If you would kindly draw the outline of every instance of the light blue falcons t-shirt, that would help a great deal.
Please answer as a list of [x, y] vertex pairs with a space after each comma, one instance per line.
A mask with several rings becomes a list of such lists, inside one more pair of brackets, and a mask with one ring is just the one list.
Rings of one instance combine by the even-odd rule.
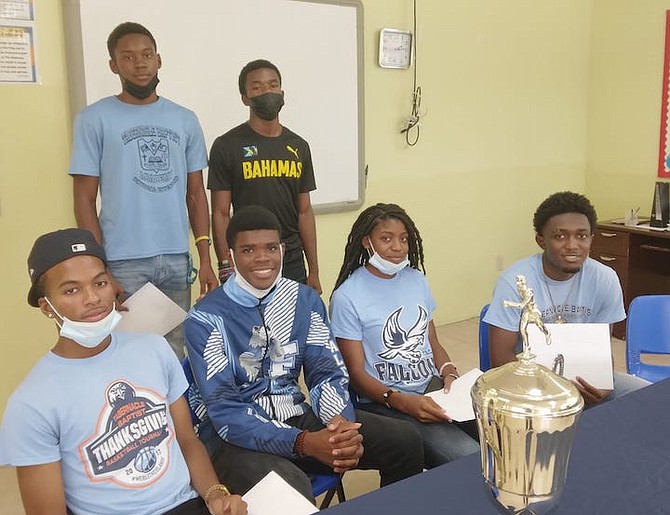
[[580, 272], [565, 281], [559, 281], [546, 277], [543, 270], [541, 252], [519, 261], [502, 273], [497, 282], [490, 306], [484, 318], [485, 323], [513, 332], [519, 331], [520, 308], [504, 308], [503, 300], [520, 301], [516, 284], [516, 275], [525, 275], [527, 286], [533, 290], [536, 305], [541, 312], [544, 323], [556, 323], [559, 316], [567, 323], [613, 323], [621, 321], [626, 317], [623, 305], [623, 296], [619, 280], [614, 270], [590, 258], [586, 259]]
[[99, 217], [105, 251], [109, 260], [133, 259], [188, 252], [188, 219], [186, 205], [187, 173], [200, 171], [207, 166], [207, 154], [202, 130], [196, 115], [191, 111], [162, 97], [155, 102], [144, 105], [127, 104], [112, 96], [97, 101], [80, 112], [74, 123], [72, 156], [69, 171], [70, 175], [98, 176], [99, 180], [101, 205]]
[[0, 465], [23, 466], [46, 464], [60, 461], [67, 505], [76, 515], [111, 515], [116, 514], [153, 515], [165, 512], [197, 496], [190, 483], [190, 475], [177, 441], [169, 406], [181, 396], [188, 386], [181, 365], [165, 340], [155, 334], [114, 333], [111, 345], [99, 355], [85, 359], [65, 359], [50, 352], [38, 362], [10, 398], [0, 428]]
[[[424, 274], [408, 266], [389, 279], [376, 277], [362, 265], [334, 292], [330, 303], [332, 331], [335, 337], [362, 341], [365, 355], [365, 369], [367, 373], [387, 386], [406, 393], [423, 394], [431, 378], [437, 373], [427, 331], [436, 305]], [[364, 402], [371, 402], [366, 399], [360, 399]]]

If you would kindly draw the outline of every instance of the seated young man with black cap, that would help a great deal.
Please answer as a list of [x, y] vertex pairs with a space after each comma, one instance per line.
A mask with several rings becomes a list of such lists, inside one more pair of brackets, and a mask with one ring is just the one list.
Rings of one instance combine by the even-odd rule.
[[37, 239], [28, 258], [28, 267], [32, 284], [27, 301], [56, 323], [60, 335], [51, 351], [40, 360], [9, 399], [0, 431], [0, 465], [15, 466], [26, 514], [87, 514], [169, 515], [247, 514], [246, 503], [220, 484], [205, 448], [194, 433], [188, 406], [182, 394], [188, 385], [181, 366], [166, 340], [158, 335], [112, 332], [121, 318], [114, 305], [115, 292], [107, 272], [104, 251], [90, 232], [82, 229], [66, 229], [46, 234]]
[[[380, 470], [382, 486], [421, 472], [423, 464], [423, 446], [419, 433], [410, 423], [355, 410], [349, 398], [347, 370], [329, 328], [324, 304], [314, 289], [282, 276], [282, 246], [279, 222], [274, 214], [259, 206], [247, 206], [236, 211], [228, 226], [226, 236], [235, 271], [232, 277], [194, 306], [184, 325], [188, 356], [207, 414], [199, 428], [199, 434], [213, 454], [214, 465], [220, 478], [242, 494], [272, 469], [307, 498], [313, 501], [308, 473], [343, 472], [355, 468]], [[312, 405], [307, 403], [297, 381], [302, 370]]]

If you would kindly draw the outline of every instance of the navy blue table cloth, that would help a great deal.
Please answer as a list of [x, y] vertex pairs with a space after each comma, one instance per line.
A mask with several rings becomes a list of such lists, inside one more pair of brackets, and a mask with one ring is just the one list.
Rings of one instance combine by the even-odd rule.
[[[552, 515], [633, 515], [670, 514], [670, 378], [623, 397], [585, 411], [580, 418], [572, 450], [566, 485], [559, 505]], [[365, 514], [408, 515], [452, 514], [457, 515], [494, 515], [500, 513], [489, 499], [481, 476], [479, 455], [475, 454], [324, 510], [327, 515]]]

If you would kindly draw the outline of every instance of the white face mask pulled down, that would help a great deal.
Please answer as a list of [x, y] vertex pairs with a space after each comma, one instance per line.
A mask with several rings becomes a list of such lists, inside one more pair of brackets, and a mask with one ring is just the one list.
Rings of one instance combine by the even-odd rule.
[[406, 255], [404, 260], [398, 263], [394, 263], [379, 256], [379, 255], [375, 250], [370, 239], [368, 239], [372, 252], [368, 249], [370, 256], [368, 262], [380, 272], [386, 275], [395, 275], [411, 263]]
[[114, 329], [118, 324], [122, 317], [115, 309], [115, 303], [109, 314], [100, 320], [95, 322], [83, 322], [71, 320], [61, 315], [50, 302], [48, 298], [44, 298], [54, 312], [62, 321], [62, 324], [55, 319], [56, 324], [60, 327], [60, 336], [70, 339], [85, 348], [93, 348], [98, 346]]
[[231, 259], [235, 268], [234, 282], [245, 291], [258, 299], [262, 299], [269, 294], [272, 289], [273, 289], [282, 277], [283, 265], [283, 249], [280, 244], [280, 268], [278, 273], [270, 287], [263, 289], [256, 288], [247, 281], [238, 270], [235, 260], [234, 253], [232, 247], [230, 250]]

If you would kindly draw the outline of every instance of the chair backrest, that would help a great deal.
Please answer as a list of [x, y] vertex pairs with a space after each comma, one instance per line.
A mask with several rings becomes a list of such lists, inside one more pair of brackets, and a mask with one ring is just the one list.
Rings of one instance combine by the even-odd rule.
[[670, 377], [670, 365], [657, 365], [641, 362], [641, 354], [645, 353], [658, 354], [670, 354], [670, 295], [647, 295], [634, 298], [629, 307], [626, 331], [626, 363], [628, 373], [638, 376], [653, 382]]
[[485, 315], [489, 308], [489, 304], [486, 304], [482, 309], [480, 313], [479, 324], [479, 367], [481, 371], [486, 371], [491, 368], [490, 362], [489, 345], [489, 324], [483, 321]]

